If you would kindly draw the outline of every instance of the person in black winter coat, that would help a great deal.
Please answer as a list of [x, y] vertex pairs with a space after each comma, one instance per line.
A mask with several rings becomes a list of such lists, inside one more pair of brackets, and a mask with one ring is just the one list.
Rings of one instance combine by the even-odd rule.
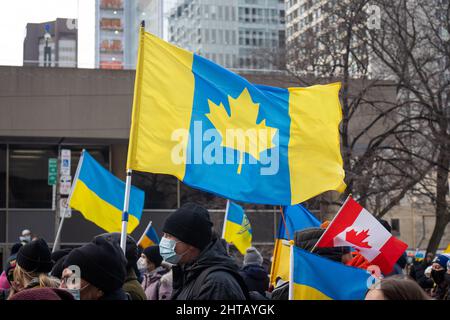
[[246, 299], [245, 284], [238, 272], [238, 267], [233, 259], [227, 253], [226, 242], [222, 239], [213, 236], [212, 228], [213, 224], [210, 220], [209, 212], [204, 208], [191, 202], [184, 205], [166, 219], [163, 229], [164, 235], [160, 242], [160, 253], [165, 261], [174, 265], [172, 269], [173, 275], [173, 287], [172, 300], [242, 300]]
[[263, 266], [263, 257], [255, 247], [248, 248], [244, 257], [243, 267], [239, 273], [240, 273], [246, 284], [249, 291], [256, 291], [264, 295], [268, 289], [269, 285], [269, 278], [267, 273]]
[[425, 274], [425, 270], [431, 265], [434, 257], [432, 253], [428, 253], [424, 259], [420, 263], [416, 263], [412, 266], [410, 271], [409, 276], [413, 279], [424, 289], [429, 289], [433, 288], [434, 283], [432, 279], [428, 278]]

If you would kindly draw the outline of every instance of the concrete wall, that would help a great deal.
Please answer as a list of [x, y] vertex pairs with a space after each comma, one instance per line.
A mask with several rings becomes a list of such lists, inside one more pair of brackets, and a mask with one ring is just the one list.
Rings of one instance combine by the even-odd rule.
[[0, 136], [17, 137], [44, 137], [128, 139], [130, 123], [134, 75], [133, 71], [120, 71], [61, 68], [18, 67], [0, 67]]

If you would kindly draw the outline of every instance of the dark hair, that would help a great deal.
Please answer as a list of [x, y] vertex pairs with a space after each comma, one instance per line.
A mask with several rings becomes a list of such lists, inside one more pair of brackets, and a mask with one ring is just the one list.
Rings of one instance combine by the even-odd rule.
[[389, 277], [382, 279], [379, 285], [382, 292], [386, 300], [430, 300], [431, 298], [426, 293], [414, 280], [407, 276], [403, 275], [394, 275]]

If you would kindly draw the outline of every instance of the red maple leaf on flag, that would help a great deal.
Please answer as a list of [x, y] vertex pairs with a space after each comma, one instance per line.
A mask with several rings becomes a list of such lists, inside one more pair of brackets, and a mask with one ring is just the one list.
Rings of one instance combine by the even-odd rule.
[[367, 240], [365, 243], [364, 240], [369, 236], [368, 233], [369, 229], [357, 233], [356, 230], [352, 229], [352, 230], [346, 232], [346, 241], [351, 243], [355, 245], [356, 246], [363, 248], [373, 248], [368, 244]]

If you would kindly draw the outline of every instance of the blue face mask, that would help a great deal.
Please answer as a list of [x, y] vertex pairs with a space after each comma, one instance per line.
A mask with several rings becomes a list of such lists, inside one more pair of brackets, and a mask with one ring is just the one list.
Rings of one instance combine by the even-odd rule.
[[179, 255], [175, 252], [175, 248], [178, 241], [173, 240], [162, 237], [159, 244], [160, 250], [160, 254], [164, 261], [165, 261], [172, 264], [177, 264], [186, 252], [180, 255]]

